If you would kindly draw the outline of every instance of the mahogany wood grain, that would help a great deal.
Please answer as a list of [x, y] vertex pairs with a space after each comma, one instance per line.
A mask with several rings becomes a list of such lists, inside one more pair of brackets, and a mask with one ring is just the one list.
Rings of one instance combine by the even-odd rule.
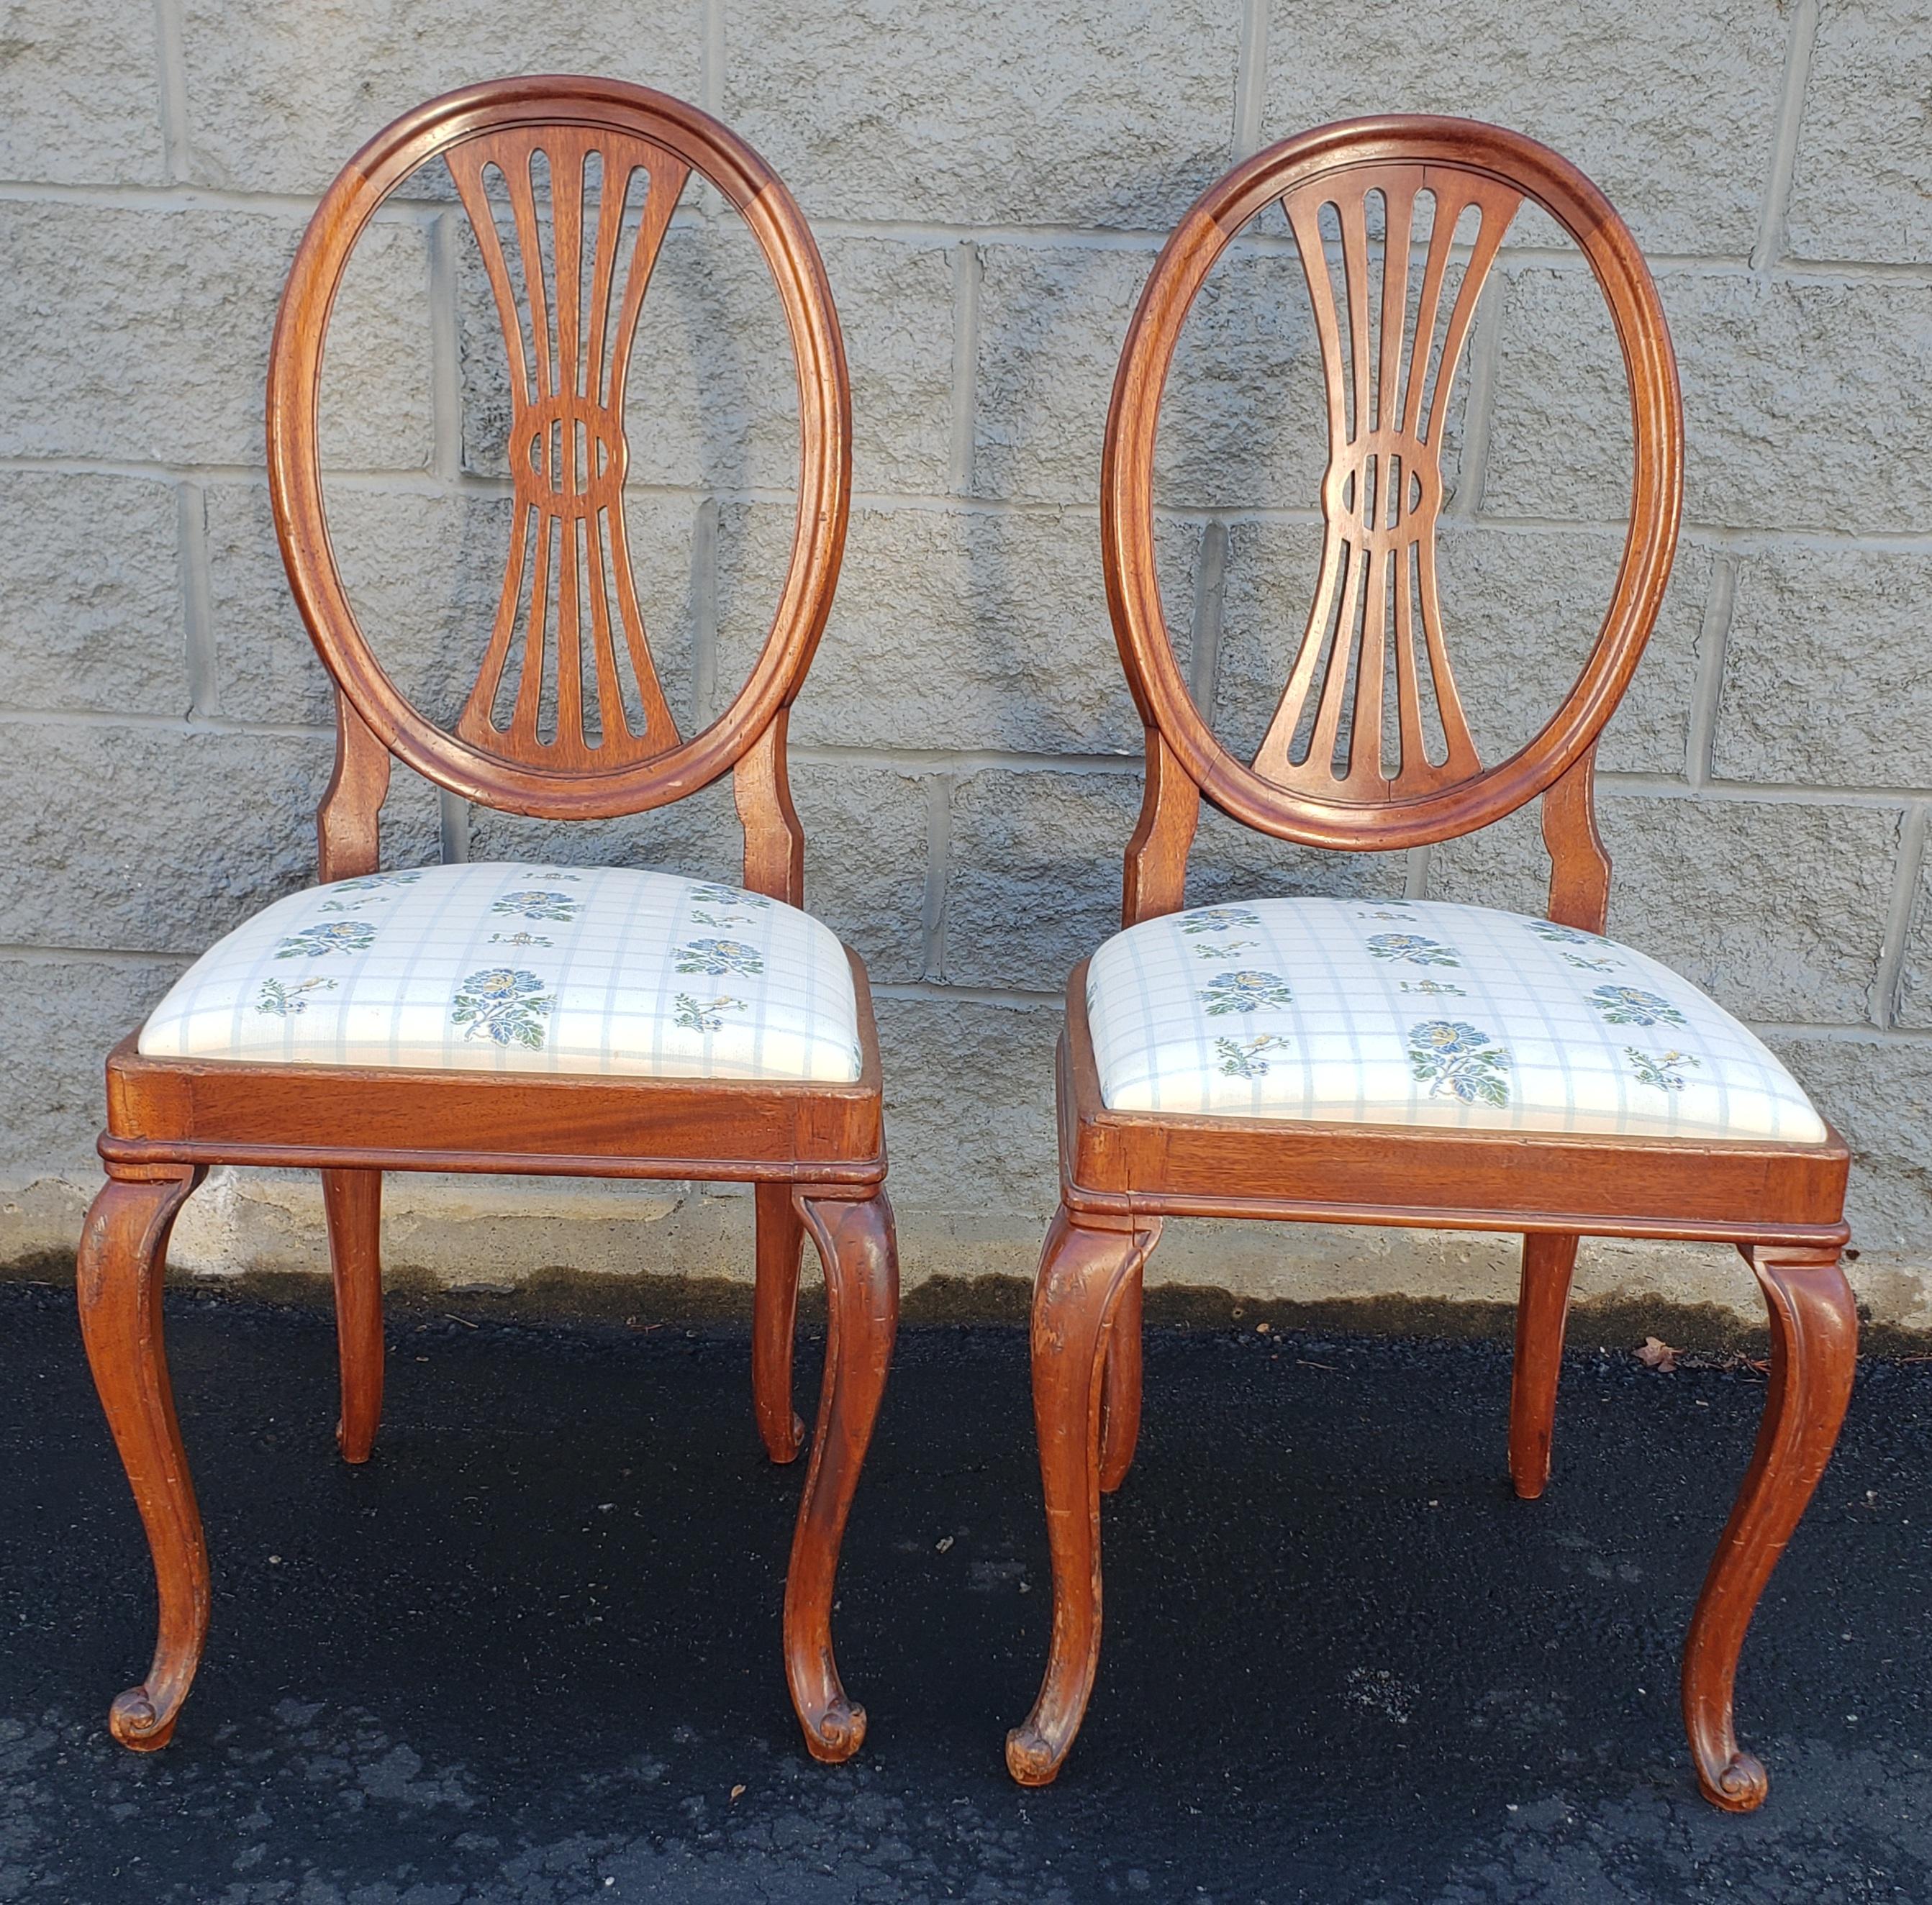
[[811, 1754], [824, 1761], [841, 1762], [859, 1750], [867, 1729], [866, 1710], [846, 1697], [834, 1659], [830, 1629], [838, 1554], [858, 1478], [880, 1407], [896, 1327], [899, 1273], [891, 1209], [883, 1191], [864, 1201], [826, 1200], [802, 1190], [794, 1194], [794, 1207], [816, 1242], [826, 1279], [828, 1321], [825, 1378], [786, 1588], [784, 1625], [787, 1670], [794, 1702]]
[[179, 1209], [206, 1173], [198, 1168], [149, 1167], [112, 1173], [92, 1203], [83, 1226], [76, 1266], [79, 1310], [86, 1349], [98, 1391], [147, 1534], [156, 1573], [159, 1613], [155, 1648], [146, 1681], [117, 1696], [110, 1712], [109, 1729], [119, 1742], [136, 1751], [152, 1751], [168, 1743], [201, 1658], [209, 1614], [209, 1571], [202, 1526], [181, 1437], [163, 1343], [162, 1286], [168, 1239]]
[[[1673, 355], [1655, 289], [1630, 233], [1599, 192], [1566, 161], [1521, 136], [1462, 120], [1394, 115], [1324, 127], [1256, 155], [1203, 193], [1162, 250], [1128, 331], [1112, 394], [1102, 475], [1102, 559], [1118, 645], [1146, 734], [1146, 793], [1124, 866], [1123, 925], [1131, 927], [1184, 906], [1187, 861], [1203, 799], [1261, 832], [1312, 847], [1386, 852], [1455, 838], [1541, 797], [1552, 920], [1603, 931], [1612, 871], [1594, 813], [1594, 750], [1648, 639], [1670, 574], [1682, 503], [1683, 426]], [[1702, 1790], [1718, 1804], [1748, 1808], [1763, 1797], [1762, 1773], [1730, 1736], [1730, 1691], [1748, 1617], [1836, 1434], [1855, 1346], [1856, 1317], [1840, 1268], [1849, 1151], [1835, 1131], [1810, 1144], [1114, 1112], [1103, 1103], [1086, 1014], [1084, 963], [1070, 978], [1057, 1078], [1062, 1198], [1039, 1274], [1033, 1341], [1034, 1392], [1055, 1588], [1053, 1630], [1040, 1696], [1008, 1744], [1009, 1767], [1023, 1784], [1052, 1779], [1078, 1727], [1098, 1661], [1100, 1495], [1125, 1476], [1139, 1416], [1138, 1297], [1146, 1257], [1166, 1216], [1208, 1216], [1516, 1232], [1525, 1239], [1508, 1462], [1518, 1493], [1533, 1497], [1546, 1484], [1564, 1319], [1580, 1236], [1732, 1242], [1752, 1258], [1770, 1305], [1780, 1360], [1758, 1454], [1700, 1600], [1686, 1658], [1686, 1715]], [[1577, 244], [1607, 303], [1630, 387], [1634, 460], [1629, 524], [1622, 561], [1595, 645], [1556, 712], [1507, 759], [1479, 759], [1456, 687], [1434, 576], [1446, 394], [1511, 214], [1526, 199], [1552, 215]], [[1298, 241], [1326, 385], [1329, 460], [1320, 496], [1325, 537], [1313, 601], [1276, 714], [1251, 762], [1233, 759], [1194, 703], [1170, 642], [1156, 580], [1153, 459], [1162, 391], [1182, 327], [1212, 265], [1255, 214], [1278, 202]], [[1386, 232], [1380, 298], [1370, 265], [1376, 212]], [[1465, 211], [1477, 226], [1460, 252], [1451, 238]]]
[[335, 1284], [335, 1353], [342, 1372], [342, 1417], [335, 1426], [335, 1439], [345, 1462], [367, 1462], [382, 1417], [382, 1173], [380, 1171], [324, 1171], [322, 1175], [322, 1206], [328, 1227], [328, 1263]]
[[1510, 1400], [1508, 1466], [1518, 1497], [1531, 1500], [1540, 1496], [1547, 1484], [1551, 1468], [1551, 1448], [1569, 1296], [1580, 1240], [1574, 1233], [1536, 1233], [1524, 1237]]
[[[660, 807], [732, 774], [749, 888], [802, 906], [804, 837], [788, 789], [788, 717], [831, 609], [850, 508], [850, 399], [842, 343], [821, 259], [791, 196], [747, 145], [712, 118], [664, 94], [612, 79], [524, 78], [471, 86], [419, 107], [378, 135], [343, 169], [312, 219], [290, 271], [270, 352], [267, 423], [272, 505], [295, 600], [338, 692], [336, 767], [316, 816], [320, 878], [332, 882], [380, 867], [380, 813], [395, 758], [466, 801], [555, 819], [605, 818]], [[876, 1031], [862, 965], [848, 953], [857, 1000], [861, 1074], [854, 1083], [458, 1071], [144, 1058], [131, 1035], [108, 1057], [107, 1174], [82, 1242], [80, 1301], [92, 1366], [148, 1532], [161, 1592], [160, 1641], [147, 1682], [116, 1701], [110, 1725], [127, 1745], [165, 1742], [198, 1663], [207, 1614], [207, 1562], [163, 1359], [158, 1285], [168, 1224], [213, 1164], [315, 1168], [322, 1173], [338, 1304], [344, 1458], [366, 1460], [380, 1421], [383, 1373], [379, 1207], [386, 1170], [745, 1181], [758, 1186], [754, 1412], [774, 1460], [792, 1460], [802, 1433], [789, 1397], [801, 1236], [810, 1227], [826, 1258], [832, 1353], [792, 1556], [784, 1653], [809, 1747], [821, 1759], [856, 1751], [865, 1723], [838, 1686], [828, 1631], [838, 1545], [884, 1382], [897, 1305]], [[479, 672], [448, 731], [400, 692], [371, 651], [343, 587], [324, 512], [316, 405], [329, 315], [356, 241], [387, 196], [431, 160], [445, 163], [472, 223], [504, 335], [510, 385], [511, 550]], [[715, 722], [686, 737], [668, 710], [638, 606], [623, 513], [626, 379], [652, 267], [681, 191], [692, 174], [709, 181], [752, 230], [784, 308], [800, 401], [800, 493], [791, 555], [770, 632], [745, 683]]]

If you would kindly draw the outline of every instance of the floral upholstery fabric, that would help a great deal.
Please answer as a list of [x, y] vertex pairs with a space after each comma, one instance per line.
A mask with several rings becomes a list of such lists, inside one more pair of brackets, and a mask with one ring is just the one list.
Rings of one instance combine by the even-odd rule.
[[293, 1064], [852, 1082], [861, 1069], [854, 987], [844, 949], [830, 930], [806, 913], [759, 894], [666, 873], [624, 869], [478, 864], [381, 873], [312, 888], [278, 901], [220, 940], [182, 977], [148, 1019], [138, 1042], [142, 1055]]
[[1443, 903], [1269, 898], [1194, 909], [1136, 925], [1106, 942], [1089, 965], [1086, 1004], [1105, 1104], [1117, 1110], [1396, 1125], [1823, 1142], [1826, 1129], [1796, 1080], [1750, 1032], [1670, 968], [1611, 940], [1540, 919]]

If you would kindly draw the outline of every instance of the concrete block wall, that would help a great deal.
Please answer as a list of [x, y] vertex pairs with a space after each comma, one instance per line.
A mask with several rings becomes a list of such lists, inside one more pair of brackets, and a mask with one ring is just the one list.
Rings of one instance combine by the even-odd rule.
[[[910, 0], [755, 6], [731, 0], [426, 0], [404, 9], [365, 0], [5, 0], [0, 55], [0, 928], [9, 1106], [0, 1116], [0, 1260], [68, 1248], [92, 1185], [100, 1058], [210, 939], [313, 875], [311, 813], [330, 759], [328, 686], [288, 603], [267, 514], [260, 418], [267, 340], [284, 271], [320, 191], [370, 132], [437, 90], [515, 70], [607, 70], [694, 99], [739, 129], [784, 175], [818, 233], [845, 329], [856, 391], [856, 496], [839, 601], [793, 729], [812, 903], [868, 958], [879, 996], [906, 1277], [1030, 1270], [1054, 1191], [1050, 1063], [1066, 968], [1114, 926], [1140, 760], [1100, 586], [1096, 504], [1102, 423], [1120, 338], [1166, 231], [1234, 158], [1324, 119], [1380, 109], [1454, 111], [1518, 126], [1573, 157], [1619, 205], [1651, 257], [1682, 357], [1690, 457], [1683, 550], [1655, 641], [1604, 745], [1604, 822], [1618, 864], [1612, 929], [1703, 984], [1783, 1053], [1855, 1144], [1858, 1274], [1875, 1313], [1932, 1328], [1932, 696], [1925, 604], [1932, 579], [1932, 0], [1358, 0], [1346, 8], [1267, 0], [1026, 0], [995, 9]], [[1524, 214], [1496, 269], [1452, 403], [1444, 597], [1459, 676], [1485, 749], [1508, 748], [1552, 707], [1592, 637], [1619, 549], [1629, 452], [1615, 349], [1586, 271], [1547, 220]], [[332, 335], [326, 421], [344, 569], [385, 659], [433, 712], [453, 712], [476, 666], [504, 542], [502, 354], [460, 214], [427, 175], [369, 234]], [[633, 370], [633, 537], [646, 616], [681, 720], [722, 705], [761, 637], [789, 535], [793, 406], [775, 302], [715, 198], [692, 191], [664, 253]], [[1184, 343], [1161, 436], [1161, 564], [1175, 642], [1231, 742], [1253, 740], [1280, 684], [1312, 581], [1322, 437], [1304, 291], [1280, 226], [1264, 225], [1217, 271]], [[427, 1181], [392, 1187], [391, 1258], [458, 1283], [560, 1266], [748, 1275], [746, 1200], [690, 1191]], [[1154, 1271], [1255, 1295], [1507, 1298], [1510, 1248], [1490, 1240], [1176, 1226]], [[1192, 875], [1199, 900], [1277, 890], [1428, 894], [1536, 907], [1546, 873], [1531, 819], [1399, 858], [1298, 853], [1208, 816]], [[723, 789], [646, 821], [562, 829], [466, 808], [399, 774], [386, 829], [390, 861], [526, 855], [652, 861], [728, 874], [737, 840]], [[251, 1175], [212, 1183], [182, 1222], [177, 1259], [204, 1271], [322, 1263], [313, 1187]], [[1585, 1293], [1750, 1303], [1725, 1253], [1624, 1247], [1586, 1255]]]

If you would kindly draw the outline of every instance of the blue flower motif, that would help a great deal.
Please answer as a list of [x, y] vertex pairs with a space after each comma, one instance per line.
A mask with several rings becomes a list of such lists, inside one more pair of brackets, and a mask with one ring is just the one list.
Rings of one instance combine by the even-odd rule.
[[1401, 961], [1418, 966], [1460, 966], [1460, 958], [1450, 949], [1435, 940], [1412, 933], [1384, 933], [1372, 935], [1366, 942], [1372, 956], [1382, 960]]
[[718, 884], [709, 882], [694, 885], [690, 890], [690, 898], [698, 903], [728, 909], [748, 908], [758, 910], [768, 910], [772, 903], [770, 897]]
[[1624, 1052], [1640, 1082], [1666, 1092], [1684, 1091], [1688, 1081], [1682, 1068], [1685, 1065], [1701, 1068], [1701, 1060], [1694, 1055], [1673, 1050], [1655, 1056], [1644, 1053], [1635, 1047], [1626, 1047]]
[[1486, 1032], [1466, 1022], [1441, 1020], [1422, 1023], [1411, 1029], [1408, 1041], [1412, 1075], [1418, 1080], [1430, 1083], [1430, 1096], [1450, 1096], [1465, 1103], [1481, 1103], [1498, 1107], [1507, 1105], [1510, 1092], [1507, 1074], [1513, 1062], [1509, 1051]]
[[517, 917], [531, 921], [550, 921], [568, 923], [574, 919], [584, 902], [570, 895], [543, 890], [523, 890], [502, 894], [490, 909], [494, 915]]
[[1292, 1005], [1294, 999], [1290, 986], [1280, 975], [1266, 971], [1238, 971], [1216, 975], [1197, 993], [1209, 1016], [1251, 1013], [1265, 1008], [1284, 1008]]
[[322, 957], [333, 951], [350, 955], [368, 949], [376, 937], [376, 927], [370, 922], [353, 920], [316, 924], [304, 927], [280, 940], [274, 956], [277, 959]]
[[700, 1033], [713, 1033], [721, 1029], [724, 1021], [722, 1014], [728, 1011], [743, 1011], [746, 1002], [722, 994], [702, 1003], [689, 994], [681, 992], [675, 996], [674, 1023], [682, 1027]]
[[1181, 927], [1182, 933], [1190, 935], [1216, 933], [1240, 928], [1257, 927], [1262, 923], [1258, 915], [1249, 909], [1235, 906], [1219, 906], [1201, 909], [1184, 916]]
[[453, 998], [452, 1022], [467, 1026], [465, 1038], [486, 1037], [500, 1045], [519, 1044], [532, 1050], [542, 1049], [547, 1031], [543, 1021], [555, 1007], [555, 996], [543, 993], [543, 981], [528, 970], [498, 968], [478, 971], [465, 978]]
[[706, 937], [689, 941], [680, 948], [676, 969], [681, 972], [700, 973], [714, 977], [730, 975], [756, 977], [764, 971], [762, 957], [758, 948], [739, 940]]
[[1606, 943], [1600, 937], [1570, 927], [1544, 920], [1526, 920], [1522, 922], [1527, 930], [1546, 942], [1587, 946], [1601, 946]]
[[1594, 989], [1588, 999], [1609, 1024], [1633, 1024], [1646, 1027], [1660, 1024], [1685, 1025], [1684, 1014], [1658, 994], [1627, 985], [1602, 985]]
[[336, 989], [339, 982], [334, 978], [314, 977], [286, 983], [272, 978], [263, 980], [254, 1008], [259, 1014], [286, 1017], [300, 1015], [306, 1011], [308, 1001], [304, 996], [314, 990]]
[[1264, 1077], [1269, 1071], [1269, 1062], [1260, 1054], [1289, 1044], [1288, 1039], [1275, 1035], [1260, 1035], [1243, 1038], [1221, 1036], [1214, 1043], [1220, 1056], [1217, 1068], [1224, 1075], [1250, 1080]]

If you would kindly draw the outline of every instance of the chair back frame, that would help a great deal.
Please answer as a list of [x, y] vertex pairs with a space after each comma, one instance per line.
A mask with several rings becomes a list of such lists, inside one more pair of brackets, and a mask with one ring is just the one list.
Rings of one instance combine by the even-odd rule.
[[[343, 169], [315, 213], [291, 268], [270, 349], [267, 453], [274, 520], [296, 602], [338, 690], [337, 768], [317, 817], [324, 879], [374, 870], [392, 756], [466, 800], [556, 819], [607, 818], [668, 805], [734, 771], [748, 887], [794, 904], [802, 902], [802, 833], [790, 798], [784, 756], [786, 722], [829, 616], [842, 553], [850, 490], [850, 395], [842, 342], [823, 262], [795, 200], [748, 145], [700, 110], [643, 87], [606, 79], [542, 76], [478, 84], [430, 102], [380, 133]], [[481, 672], [452, 732], [430, 720], [400, 691], [371, 651], [349, 600], [328, 535], [316, 411], [328, 319], [356, 243], [386, 197], [436, 156], [447, 163], [482, 253], [508, 352], [514, 517], [501, 601]], [[695, 172], [742, 216], [761, 248], [784, 310], [796, 369], [801, 432], [798, 510], [790, 564], [768, 636], [746, 682], [717, 720], [688, 738], [679, 733], [656, 675], [631, 575], [621, 504], [628, 454], [622, 414], [628, 358], [649, 277], [680, 192]], [[520, 311], [509, 252], [491, 207], [490, 174], [508, 205], [525, 304]], [[548, 172], [553, 257], [547, 265], [532, 161], [542, 154]], [[496, 717], [521, 632], [520, 669], [507, 721]], [[547, 666], [556, 684], [554, 732], [538, 731]], [[626, 208], [640, 177], [646, 182], [634, 241], [626, 243]], [[592, 154], [600, 186], [593, 213], [584, 185]], [[546, 628], [552, 571], [557, 588], [554, 630]]]
[[[1682, 417], [1676, 364], [1660, 299], [1633, 237], [1600, 193], [1567, 160], [1522, 135], [1461, 119], [1403, 114], [1324, 126], [1258, 154], [1204, 193], [1168, 238], [1145, 287], [1122, 352], [1108, 420], [1102, 482], [1102, 538], [1108, 599], [1123, 663], [1147, 732], [1146, 801], [1126, 859], [1124, 924], [1179, 909], [1201, 795], [1243, 823], [1284, 840], [1343, 850], [1406, 849], [1476, 831], [1542, 794], [1552, 867], [1551, 918], [1600, 931], [1606, 911], [1610, 864], [1595, 828], [1592, 779], [1595, 741], [1624, 692], [1656, 619], [1671, 567], [1682, 501]], [[1589, 657], [1559, 708], [1539, 732], [1508, 759], [1486, 767], [1478, 759], [1454, 684], [1436, 595], [1434, 538], [1442, 499], [1442, 426], [1478, 301], [1511, 217], [1526, 198], [1555, 217], [1580, 247], [1610, 309], [1629, 385], [1634, 452], [1629, 527], [1611, 601]], [[1178, 667], [1161, 607], [1154, 553], [1154, 469], [1160, 402], [1186, 316], [1213, 266], [1253, 217], [1278, 199], [1294, 233], [1312, 302], [1326, 385], [1330, 457], [1321, 493], [1326, 533], [1313, 607], [1282, 701], [1252, 763], [1236, 760], [1210, 729]], [[1410, 346], [1407, 291], [1417, 197], [1428, 194], [1433, 212]], [[1456, 294], [1444, 297], [1461, 214], [1474, 208], [1480, 220]], [[1370, 277], [1370, 198], [1379, 195], [1386, 227], [1379, 310]], [[1333, 206], [1340, 233], [1343, 289], [1338, 301], [1319, 215]], [[1442, 758], [1430, 759], [1424, 714], [1431, 702], [1441, 729]]]

